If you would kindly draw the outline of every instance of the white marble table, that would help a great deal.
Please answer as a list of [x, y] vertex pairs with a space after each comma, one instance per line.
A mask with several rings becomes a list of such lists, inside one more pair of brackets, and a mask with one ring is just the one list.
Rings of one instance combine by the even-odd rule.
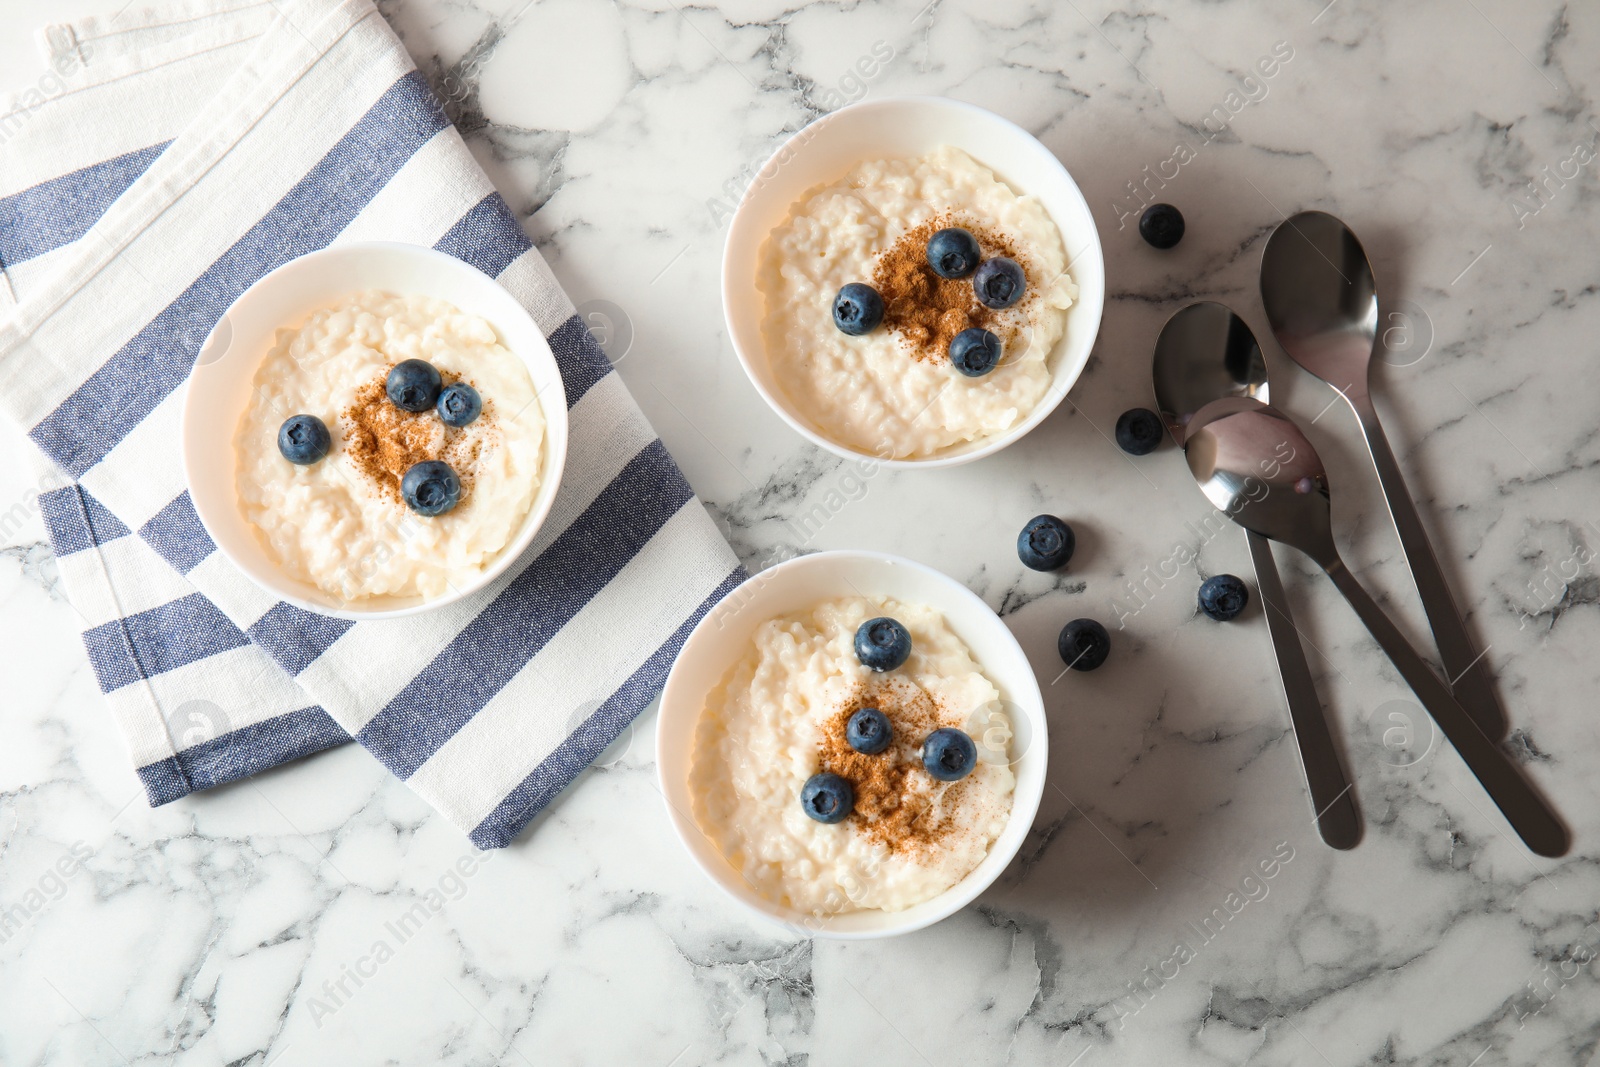
[[[1052, 777], [1032, 836], [1000, 884], [956, 918], [892, 943], [801, 942], [736, 914], [677, 847], [653, 784], [653, 719], [642, 720], [512, 848], [474, 865], [468, 843], [354, 745], [154, 812], [147, 809], [98, 694], [23, 482], [0, 465], [0, 707], [0, 910], [22, 907], [24, 922], [0, 944], [0, 1061], [6, 1064], [729, 1063], [1436, 1064], [1593, 1064], [1600, 1026], [1596, 690], [1600, 690], [1600, 427], [1593, 366], [1600, 326], [1597, 164], [1573, 165], [1600, 136], [1600, 12], [1591, 6], [1473, 0], [1117, 5], [949, 0], [794, 8], [779, 0], [692, 7], [571, 0], [391, 0], [381, 5], [575, 298], [607, 324], [622, 374], [751, 568], [795, 551], [847, 546], [902, 552], [959, 576], [1005, 616], [1048, 685]], [[956, 470], [854, 480], [765, 410], [739, 370], [723, 332], [716, 281], [726, 217], [748, 174], [787, 133], [851, 98], [907, 92], [946, 94], [994, 109], [1037, 133], [1074, 171], [1102, 225], [1111, 291], [1095, 358], [1063, 408], [1008, 453]], [[1195, 532], [1209, 510], [1171, 449], [1130, 462], [1107, 439], [1117, 413], [1149, 401], [1148, 352], [1165, 317], [1192, 298], [1224, 299], [1267, 337], [1254, 281], [1263, 240], [1285, 212], [1315, 205], [1349, 219], [1373, 255], [1383, 291], [1407, 300], [1378, 390], [1390, 431], [1514, 717], [1514, 749], [1575, 827], [1573, 854], [1555, 862], [1529, 857], [1327, 584], [1281, 554], [1368, 823], [1360, 848], [1338, 855], [1315, 837], [1259, 609], [1226, 627], [1194, 616], [1199, 573], [1249, 572], [1243, 537]], [[1338, 487], [1337, 529], [1348, 558], [1420, 640], [1427, 633], [1348, 412], [1273, 349], [1274, 394], [1308, 423]], [[25, 32], [48, 17], [116, 9], [124, 0], [0, 0], [0, 77], [10, 89], [37, 76]], [[1022, 521], [1048, 509], [1078, 526], [1078, 557], [1061, 579], [1022, 571], [1011, 545]], [[1059, 679], [1053, 637], [1070, 617], [1127, 618], [1104, 669]], [[1154, 253], [1118, 220], [1156, 193], [1185, 210], [1190, 233], [1174, 253]], [[851, 70], [881, 40], [895, 56], [868, 80]], [[445, 899], [402, 938], [398, 924], [433, 889]], [[1198, 552], [1200, 566], [1158, 576], [1179, 545]], [[1289, 56], [1270, 79], [1245, 80], [1274, 49]], [[1242, 881], [1275, 856], [1274, 878]]]

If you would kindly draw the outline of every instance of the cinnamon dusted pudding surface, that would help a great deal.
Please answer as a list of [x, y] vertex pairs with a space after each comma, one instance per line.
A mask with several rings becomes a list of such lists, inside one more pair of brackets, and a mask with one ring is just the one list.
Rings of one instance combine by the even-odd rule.
[[[501, 344], [491, 324], [440, 299], [367, 291], [340, 298], [292, 328], [281, 329], [255, 375], [253, 393], [235, 434], [236, 486], [241, 514], [254, 525], [263, 545], [288, 573], [342, 600], [355, 601], [382, 595], [437, 597], [481, 574], [516, 535], [539, 488], [546, 423], [527, 367]], [[423, 359], [437, 368], [446, 385], [463, 380], [482, 396], [483, 412], [465, 428], [447, 427], [433, 409], [412, 413], [398, 408], [385, 397], [384, 380], [395, 365], [409, 359]], [[431, 517], [417, 514], [402, 501], [398, 482], [412, 465], [429, 460], [446, 461], [461, 480], [460, 501], [451, 511]], [[327, 426], [332, 446], [321, 461], [299, 466], [281, 455], [275, 439], [284, 421], [295, 414], [313, 414]]]
[[[823, 436], [861, 452], [888, 458], [923, 458], [1006, 431], [1021, 422], [1045, 397], [1051, 377], [1050, 355], [1066, 330], [1068, 311], [1077, 298], [1061, 234], [1037, 198], [1020, 195], [978, 161], [949, 145], [921, 158], [862, 161], [838, 182], [810, 190], [763, 243], [756, 285], [766, 301], [762, 322], [763, 345], [777, 383], [797, 412]], [[942, 279], [927, 266], [924, 246], [935, 231], [953, 225], [976, 236], [984, 259], [1010, 257], [1022, 268], [1027, 288], [1019, 302], [1001, 311], [984, 307], [975, 299], [970, 278]], [[953, 372], [947, 354], [951, 338], [966, 328], [987, 328], [999, 338], [1004, 351], [998, 366], [980, 378]], [[844, 334], [833, 322], [833, 301], [849, 283], [870, 283], [883, 300], [883, 323], [861, 335]]]
[[[486, 448], [493, 447], [498, 433], [495, 402], [485, 402], [479, 431], [473, 433], [473, 427], [455, 428], [445, 425], [432, 409], [418, 413], [402, 410], [388, 400], [384, 376], [379, 376], [357, 389], [354, 400], [339, 415], [353, 466], [365, 482], [393, 503], [402, 504], [401, 481], [410, 466], [433, 459], [448, 462], [462, 480], [462, 500], [470, 498], [479, 460]], [[445, 386], [464, 379], [456, 374], [441, 374]]]
[[[695, 819], [752, 887], [777, 902], [817, 916], [861, 909], [900, 910], [932, 898], [959, 882], [981, 862], [1009, 819], [1015, 782], [1010, 766], [1009, 723], [998, 691], [938, 611], [882, 598], [848, 597], [763, 623], [752, 636], [750, 651], [709, 696], [696, 733], [690, 777]], [[910, 632], [911, 654], [902, 666], [879, 674], [861, 665], [852, 645], [862, 622], [881, 616], [897, 618]], [[976, 767], [958, 782], [936, 781], [922, 765], [922, 749], [928, 735], [942, 727], [966, 729], [979, 749]], [[808, 817], [798, 799], [808, 778], [829, 771], [852, 783], [855, 809], [838, 823], [825, 824]], [[871, 756], [851, 748], [844, 731], [851, 715], [865, 706], [882, 710], [894, 730], [892, 743]]]
[[963, 330], [978, 327], [1015, 338], [1027, 323], [1025, 314], [987, 308], [976, 297], [971, 278], [947, 279], [938, 275], [927, 262], [926, 247], [930, 238], [941, 229], [958, 225], [975, 235], [986, 257], [1004, 256], [1022, 263], [1025, 275], [1029, 273], [1026, 255], [1019, 252], [1007, 236], [975, 220], [942, 213], [906, 231], [877, 260], [872, 281], [885, 303], [884, 325], [895, 334], [903, 351], [918, 361], [937, 363], [945, 362], [950, 341]]

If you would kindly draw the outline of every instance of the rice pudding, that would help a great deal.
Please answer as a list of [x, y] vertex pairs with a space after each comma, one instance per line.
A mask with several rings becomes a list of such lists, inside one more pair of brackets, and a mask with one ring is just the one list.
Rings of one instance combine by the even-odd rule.
[[[982, 165], [955, 147], [943, 146], [923, 158], [864, 161], [838, 182], [809, 192], [762, 246], [757, 286], [767, 299], [762, 325], [764, 344], [777, 384], [823, 436], [848, 447], [885, 458], [921, 458], [1008, 430], [1026, 418], [1045, 395], [1051, 379], [1050, 354], [1066, 330], [1067, 312], [1077, 298], [1061, 234], [1038, 199], [1016, 193]], [[913, 263], [930, 234], [945, 226], [964, 227], [977, 236], [985, 258], [1004, 255], [1020, 265], [1027, 280], [1026, 295], [1010, 308], [992, 314], [975, 300], [951, 300], [959, 289], [941, 284], [929, 269], [917, 278]], [[831, 309], [836, 293], [850, 282], [877, 284], [886, 303], [883, 326], [863, 336], [849, 336], [835, 327]], [[952, 334], [980, 324], [998, 336], [1004, 351], [999, 367], [979, 378], [954, 373], [944, 352]]]
[[[885, 599], [852, 597], [824, 602], [808, 612], [770, 620], [757, 628], [748, 653], [708, 697], [696, 731], [690, 779], [696, 821], [750, 886], [773, 901], [816, 916], [862, 909], [901, 910], [942, 894], [978, 866], [1009, 820], [1014, 784], [1010, 755], [1010, 723], [996, 688], [937, 610]], [[853, 643], [864, 621], [884, 616], [898, 620], [910, 634], [911, 652], [901, 667], [879, 673], [862, 666]], [[923, 745], [932, 731], [947, 727], [965, 730], [977, 747], [972, 771], [953, 783], [936, 780], [923, 765]], [[854, 785], [854, 810], [836, 824], [818, 822], [804, 810], [799, 798], [808, 781], [820, 771], [840, 775]], [[893, 741], [881, 752], [867, 756], [847, 742], [846, 726], [853, 714], [866, 707], [880, 708], [893, 727]]]
[[[253, 397], [236, 430], [236, 484], [240, 507], [275, 560], [289, 573], [346, 602], [379, 596], [434, 598], [481, 573], [516, 535], [538, 491], [546, 423], [530, 375], [520, 359], [501, 345], [491, 324], [440, 299], [367, 291], [343, 298], [293, 330], [281, 330], [255, 376]], [[387, 401], [384, 380], [394, 366], [407, 359], [423, 359], [436, 368], [445, 386], [466, 382], [481, 396], [482, 412], [465, 427], [447, 426], [433, 410], [406, 412]], [[401, 481], [408, 467], [421, 460], [447, 462], [460, 479], [459, 503], [443, 515], [419, 515], [402, 500]], [[287, 461], [277, 443], [280, 426], [295, 413], [309, 413], [325, 424], [332, 443], [324, 458], [307, 466]]]

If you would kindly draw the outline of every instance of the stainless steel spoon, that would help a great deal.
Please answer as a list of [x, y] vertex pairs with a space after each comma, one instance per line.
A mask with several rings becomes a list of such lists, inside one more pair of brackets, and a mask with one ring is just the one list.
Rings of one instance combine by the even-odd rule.
[[1373, 271], [1361, 244], [1345, 224], [1332, 215], [1314, 211], [1297, 214], [1279, 225], [1268, 240], [1263, 256], [1260, 285], [1266, 313], [1277, 340], [1297, 364], [1335, 388], [1356, 414], [1454, 695], [1479, 725], [1495, 739], [1506, 737], [1509, 721], [1496, 695], [1488, 664], [1471, 639], [1369, 396], [1369, 372], [1380, 319]]
[[1221, 400], [1200, 409], [1187, 428], [1185, 453], [1192, 475], [1213, 504], [1240, 525], [1303, 551], [1325, 570], [1523, 841], [1538, 855], [1560, 856], [1570, 844], [1567, 828], [1491, 736], [1484, 732], [1344, 565], [1332, 537], [1329, 491], [1325, 470], [1313, 447], [1291, 420], [1269, 405], [1236, 411], [1237, 401]]
[[[1250, 530], [1245, 531], [1263, 607], [1316, 824], [1325, 843], [1337, 849], [1352, 849], [1361, 838], [1361, 821], [1355, 797], [1319, 699], [1267, 537]], [[1199, 302], [1180, 310], [1166, 323], [1157, 342], [1153, 360], [1153, 380], [1159, 410], [1177, 444], [1183, 446], [1186, 426], [1200, 408], [1222, 397], [1242, 398], [1249, 404], [1270, 400], [1266, 363], [1250, 327], [1230, 309], [1217, 302]]]

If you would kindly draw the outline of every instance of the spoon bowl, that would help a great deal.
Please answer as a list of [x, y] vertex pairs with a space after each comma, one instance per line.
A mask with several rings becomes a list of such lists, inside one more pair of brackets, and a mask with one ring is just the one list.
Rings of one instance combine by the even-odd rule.
[[1318, 210], [1294, 215], [1278, 227], [1269, 238], [1262, 259], [1261, 290], [1274, 336], [1293, 360], [1349, 397], [1353, 392], [1366, 395], [1371, 354], [1378, 329], [1379, 311], [1375, 278], [1364, 249], [1352, 231], [1339, 218]]
[[1252, 401], [1246, 406], [1229, 397], [1204, 406], [1189, 423], [1184, 451], [1192, 474], [1211, 503], [1246, 529], [1304, 550], [1320, 564], [1338, 558], [1332, 535], [1330, 496], [1326, 474], [1319, 456], [1296, 424], [1276, 408]]
[[1170, 317], [1158, 338], [1153, 359], [1153, 376], [1159, 411], [1176, 443], [1182, 446], [1186, 425], [1203, 406], [1221, 397], [1249, 397], [1266, 403], [1270, 400], [1267, 368], [1261, 349], [1248, 325], [1227, 306], [1210, 300], [1189, 305]]

